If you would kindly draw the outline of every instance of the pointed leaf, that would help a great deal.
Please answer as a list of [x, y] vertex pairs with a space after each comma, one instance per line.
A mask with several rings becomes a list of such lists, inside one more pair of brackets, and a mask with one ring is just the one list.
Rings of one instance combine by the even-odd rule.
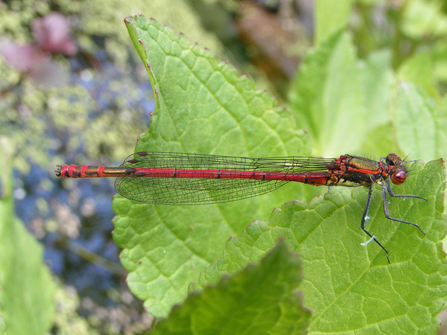
[[6, 325], [6, 330], [8, 335], [37, 334], [47, 334], [51, 328], [54, 311], [54, 302], [55, 286], [50, 273], [43, 261], [43, 248], [26, 229], [23, 224], [14, 215], [14, 210], [12, 182], [12, 153], [7, 149], [13, 147], [4, 137], [0, 137], [0, 183], [2, 187], [2, 194], [0, 200], [0, 310], [3, 320], [0, 320], [0, 324]]
[[447, 157], [447, 148], [445, 144], [447, 136], [447, 114], [445, 110], [441, 110], [436, 105], [436, 101], [430, 97], [421, 89], [417, 88], [414, 84], [407, 82], [401, 82], [398, 87], [397, 91], [394, 121], [398, 141], [402, 150], [414, 158], [428, 160], [434, 157]]
[[315, 3], [316, 8], [315, 12], [316, 16], [316, 28], [315, 26], [316, 34], [315, 40], [316, 45], [319, 45], [336, 32], [343, 29], [347, 26], [349, 17], [351, 10], [351, 1], [342, 0], [342, 1], [320, 0]]
[[438, 71], [434, 71], [434, 63], [431, 55], [427, 52], [423, 52], [414, 55], [405, 61], [400, 67], [398, 72], [398, 76], [399, 80], [408, 81], [414, 83], [421, 87], [431, 96], [435, 98], [439, 98], [439, 93], [434, 85], [435, 81], [434, 82], [435, 73]]
[[447, 18], [443, 11], [442, 2], [434, 1], [409, 0], [403, 8], [401, 30], [408, 36], [417, 39], [431, 35], [438, 36], [445, 36], [447, 33]]
[[[356, 52], [350, 36], [346, 33], [339, 33], [334, 35], [319, 47], [309, 54], [305, 61], [301, 66], [289, 92], [289, 107], [296, 117], [298, 127], [308, 130], [314, 144], [313, 148], [314, 154], [326, 157], [334, 157], [341, 154], [358, 152], [365, 143], [369, 144], [367, 137], [372, 132], [376, 143], [378, 138], [375, 133], [378, 127], [389, 124], [388, 112], [394, 81], [391, 66], [391, 57], [389, 52], [380, 52], [370, 55], [366, 61], [357, 60]], [[376, 149], [370, 153], [383, 156], [387, 154]]]
[[290, 252], [284, 242], [280, 241], [261, 259], [259, 264], [249, 264], [236, 274], [223, 276], [216, 285], [206, 287], [203, 291], [191, 293], [182, 306], [174, 308], [167, 319], [158, 323], [153, 334], [229, 334], [255, 334], [259, 335], [266, 334], [284, 335], [295, 334], [305, 334], [310, 314], [307, 310], [302, 307], [302, 297], [296, 290], [302, 279], [301, 261], [296, 253]]
[[[149, 133], [141, 135], [135, 151], [155, 151], [204, 153], [225, 155], [261, 157], [268, 156], [309, 155], [310, 143], [306, 133], [296, 129], [293, 117], [286, 109], [275, 107], [275, 101], [265, 92], [257, 91], [253, 80], [247, 76], [239, 76], [229, 63], [219, 63], [210, 51], [190, 44], [184, 34], [177, 35], [168, 27], [159, 25], [155, 20], [139, 16], [126, 18], [126, 24], [135, 46], [148, 71], [157, 101]], [[260, 218], [267, 218], [273, 207], [278, 206], [285, 201], [304, 197], [297, 185], [286, 185], [280, 190], [261, 197], [220, 205], [176, 207], [147, 205], [116, 197], [113, 202], [113, 208], [116, 213], [114, 239], [123, 250], [120, 261], [129, 272], [128, 281], [131, 291], [144, 301], [149, 312], [158, 317], [165, 316], [173, 304], [182, 301], [186, 295], [188, 285], [221, 253], [226, 241], [231, 235], [239, 234], [248, 223]], [[316, 190], [308, 189], [307, 193], [315, 194]]]

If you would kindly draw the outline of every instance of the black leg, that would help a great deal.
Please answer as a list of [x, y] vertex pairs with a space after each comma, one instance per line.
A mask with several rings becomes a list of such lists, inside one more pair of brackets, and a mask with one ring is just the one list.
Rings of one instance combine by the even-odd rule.
[[390, 192], [390, 196], [395, 197], [406, 197], [419, 198], [424, 200], [428, 200], [426, 199], [418, 196], [410, 195], [395, 195], [390, 186], [389, 182], [388, 181], [387, 186], [383, 185], [382, 184], [383, 204], [384, 213], [386, 218], [391, 220], [403, 223], [417, 227], [425, 236], [427, 234], [422, 230], [418, 224], [412, 223], [408, 221], [398, 219], [390, 217], [387, 201], [387, 190], [389, 194]]
[[369, 189], [367, 201], [363, 214], [361, 223], [361, 227], [364, 232], [369, 236], [372, 238], [367, 242], [361, 245], [365, 246], [371, 242], [373, 239], [386, 253], [388, 262], [390, 263], [389, 256], [389, 254], [386, 248], [372, 235], [365, 229], [365, 220], [366, 222], [367, 215], [369, 208], [372, 195], [372, 187], [369, 188]]
[[389, 180], [388, 179], [386, 187], [387, 189], [387, 190], [391, 197], [405, 197], [416, 198], [421, 199], [427, 201], [427, 199], [419, 196], [413, 195], [398, 195], [394, 194], [394, 192], [391, 187]]

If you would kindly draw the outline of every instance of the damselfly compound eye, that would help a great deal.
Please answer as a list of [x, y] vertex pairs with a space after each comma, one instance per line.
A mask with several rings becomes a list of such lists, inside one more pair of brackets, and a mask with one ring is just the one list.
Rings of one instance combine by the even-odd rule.
[[406, 175], [405, 171], [400, 171], [391, 175], [391, 180], [394, 184], [399, 185], [406, 181]]

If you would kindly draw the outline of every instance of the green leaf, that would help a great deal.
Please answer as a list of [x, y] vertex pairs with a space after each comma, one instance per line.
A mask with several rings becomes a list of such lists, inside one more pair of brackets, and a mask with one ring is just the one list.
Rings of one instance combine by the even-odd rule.
[[395, 107], [394, 124], [396, 136], [402, 151], [418, 159], [430, 160], [436, 157], [447, 157], [447, 148], [445, 144], [447, 136], [447, 126], [446, 109], [441, 109], [436, 105], [436, 101], [430, 97], [421, 89], [417, 88], [414, 84], [406, 82], [401, 82], [398, 87], [395, 102]]
[[9, 149], [14, 146], [3, 137], [0, 137], [0, 183], [3, 187], [0, 202], [0, 310], [3, 319], [3, 326], [6, 321], [7, 332], [9, 335], [36, 334], [47, 334], [51, 328], [54, 311], [54, 302], [55, 286], [50, 273], [43, 261], [43, 248], [26, 229], [23, 224], [14, 215], [13, 191], [12, 184], [12, 153]]
[[427, 35], [444, 36], [447, 34], [447, 17], [443, 13], [442, 9], [443, 3], [442, 1], [432, 1], [412, 0], [408, 0], [405, 5], [403, 14], [402, 15], [402, 21], [401, 28], [404, 33], [410, 37], [417, 39], [423, 38]]
[[184, 304], [173, 309], [168, 319], [158, 323], [153, 334], [230, 334], [267, 334], [284, 335], [295, 334], [305, 334], [310, 315], [309, 311], [303, 308], [301, 294], [296, 290], [302, 279], [302, 273], [301, 262], [297, 254], [289, 251], [284, 241], [280, 241], [261, 259], [259, 264], [249, 264], [238, 273], [224, 276], [214, 285], [206, 287], [203, 291], [190, 293]]
[[434, 85], [434, 78], [433, 80], [434, 72], [434, 65], [431, 56], [426, 52], [416, 54], [411, 57], [404, 62], [399, 69], [398, 73], [398, 77], [400, 80], [407, 81], [414, 83], [421, 87], [428, 93], [433, 97], [438, 98], [439, 94]]
[[351, 1], [349, 0], [334, 1], [328, 0], [318, 0], [315, 4], [316, 7], [315, 12], [316, 23], [315, 24], [315, 44], [319, 45], [336, 32], [346, 27], [351, 10]]
[[[334, 35], [318, 48], [310, 53], [300, 68], [289, 92], [289, 108], [294, 114], [298, 123], [298, 127], [308, 130], [312, 138], [314, 154], [326, 157], [334, 157], [342, 154], [359, 152], [365, 144], [370, 144], [366, 139], [372, 131], [377, 143], [376, 130], [380, 127], [388, 124], [390, 120], [388, 112], [394, 81], [391, 65], [391, 56], [389, 52], [379, 52], [372, 54], [364, 61], [357, 60], [356, 52], [349, 35], [345, 33], [339, 33]], [[380, 157], [385, 155], [389, 152], [376, 151], [370, 152]]]
[[[177, 35], [168, 27], [159, 25], [154, 19], [146, 20], [142, 15], [125, 19], [132, 40], [147, 70], [155, 93], [157, 104], [152, 118], [150, 132], [141, 135], [135, 151], [155, 151], [205, 153], [238, 156], [262, 157], [268, 156], [307, 155], [311, 152], [308, 134], [301, 130], [297, 130], [294, 118], [286, 109], [275, 107], [275, 101], [265, 92], [256, 90], [253, 80], [247, 76], [240, 77], [229, 63], [219, 63], [210, 51], [190, 44], [184, 35]], [[292, 199], [303, 198], [302, 188], [297, 185], [286, 185], [278, 191], [264, 196], [233, 203], [218, 205], [181, 207], [157, 206], [133, 202], [118, 196], [113, 200], [113, 208], [116, 214], [114, 236], [116, 243], [122, 248], [121, 263], [129, 271], [128, 284], [134, 294], [145, 301], [145, 308], [156, 317], [166, 316], [173, 304], [182, 301], [185, 297], [189, 283], [197, 278], [200, 273], [219, 256], [228, 238], [232, 235], [238, 234], [254, 219], [267, 218], [274, 207]], [[308, 188], [305, 193], [316, 194], [316, 189]]]
[[427, 57], [422, 54], [411, 59], [400, 68], [399, 77], [414, 80], [421, 88], [409, 82], [397, 82], [390, 65], [391, 61], [390, 53], [385, 51], [372, 54], [364, 61], [358, 61], [348, 34], [336, 34], [310, 54], [300, 69], [289, 93], [290, 109], [296, 117], [298, 126], [308, 130], [314, 145], [314, 154], [326, 157], [334, 157], [346, 153], [365, 155], [374, 154], [376, 158], [385, 156], [390, 152], [396, 152], [404, 157], [410, 153], [412, 159], [423, 159], [427, 161], [441, 157], [446, 157], [445, 139], [447, 138], [446, 109], [436, 100], [425, 94], [423, 87], [433, 96], [438, 95], [431, 83], [431, 65], [426, 65]]
[[403, 185], [393, 187], [396, 194], [414, 194], [425, 197], [429, 200], [393, 198], [388, 200], [391, 216], [418, 223], [428, 235], [423, 235], [416, 227], [388, 220], [383, 216], [381, 192], [375, 189], [369, 215], [373, 219], [365, 226], [389, 250], [391, 263], [387, 263], [386, 254], [377, 244], [371, 243], [364, 247], [359, 244], [369, 239], [361, 230], [360, 223], [367, 192], [362, 188], [335, 188], [323, 197], [315, 198], [309, 205], [300, 201], [289, 202], [273, 212], [269, 222], [254, 222], [241, 237], [228, 240], [223, 259], [218, 266], [213, 264], [200, 278], [199, 287], [215, 281], [225, 272], [235, 272], [250, 262], [258, 260], [270, 249], [281, 235], [302, 257], [304, 272], [304, 281], [300, 286], [305, 298], [305, 304], [313, 312], [308, 334], [346, 333], [365, 334], [379, 333], [386, 334], [435, 334], [439, 327], [437, 315], [444, 305], [443, 299], [447, 293], [447, 261], [439, 241], [445, 236], [447, 229], [447, 219], [443, 212], [443, 196], [445, 189], [445, 168], [443, 160], [436, 160], [425, 165], [419, 161], [411, 165], [411, 175]]
[[435, 42], [433, 46], [430, 50], [431, 55], [434, 69], [432, 75], [436, 81], [439, 81], [443, 83], [447, 82], [447, 44], [444, 38], [436, 42]]
[[7, 327], [6, 322], [2, 316], [0, 314], [0, 335], [6, 334]]

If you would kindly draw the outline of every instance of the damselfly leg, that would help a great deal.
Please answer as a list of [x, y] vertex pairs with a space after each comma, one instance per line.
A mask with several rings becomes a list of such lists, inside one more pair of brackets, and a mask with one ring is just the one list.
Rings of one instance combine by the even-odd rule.
[[[412, 195], [396, 195], [391, 187], [389, 180], [382, 185], [383, 208], [385, 217], [390, 220], [406, 224], [417, 227], [425, 236], [427, 234], [421, 229], [419, 225], [411, 222], [399, 219], [393, 218], [390, 216], [389, 211], [387, 199], [387, 192], [392, 197], [399, 197], [403, 198], [407, 197], [421, 199], [426, 201], [428, 200], [420, 196]], [[365, 229], [365, 224], [369, 208], [372, 195], [372, 185], [369, 189], [366, 205], [363, 214], [361, 225], [362, 229], [371, 239], [361, 245], [365, 246], [374, 240], [386, 253], [388, 262], [390, 263], [388, 250], [377, 240], [377, 238]]]

